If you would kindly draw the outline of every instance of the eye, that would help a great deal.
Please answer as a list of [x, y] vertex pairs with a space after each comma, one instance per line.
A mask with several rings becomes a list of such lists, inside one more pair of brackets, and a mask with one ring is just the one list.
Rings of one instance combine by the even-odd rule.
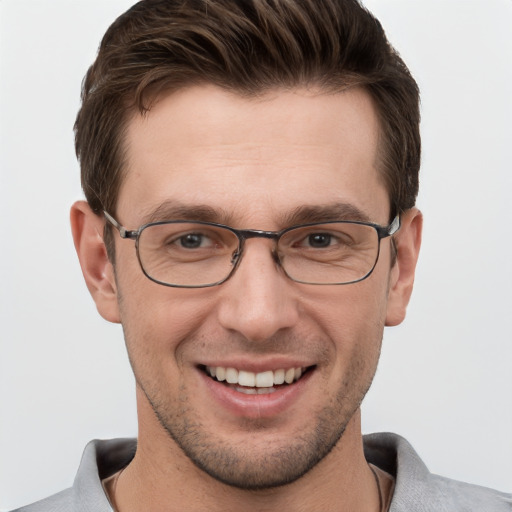
[[213, 242], [209, 238], [202, 234], [198, 233], [188, 233], [176, 239], [175, 243], [179, 243], [183, 248], [190, 249], [195, 249], [203, 247], [211, 246]]
[[315, 231], [313, 232], [303, 234], [293, 245], [294, 247], [306, 249], [323, 249], [332, 248], [330, 249], [344, 247], [350, 244], [350, 240], [345, 233], [337, 231], [335, 232], [321, 232]]
[[308, 236], [306, 240], [306, 244], [313, 248], [322, 248], [330, 246], [332, 242], [332, 235], [325, 233], [313, 233]]
[[310, 226], [303, 228], [298, 228], [290, 230], [281, 240], [281, 248], [288, 247], [292, 249], [303, 251], [330, 252], [345, 250], [354, 246], [354, 233], [349, 230], [346, 225], [340, 225], [332, 224], [330, 225]]

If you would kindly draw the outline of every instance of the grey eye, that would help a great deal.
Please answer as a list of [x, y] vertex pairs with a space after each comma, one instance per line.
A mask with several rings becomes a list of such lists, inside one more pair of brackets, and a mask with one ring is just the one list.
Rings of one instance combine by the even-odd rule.
[[328, 234], [324, 233], [316, 233], [308, 236], [308, 243], [311, 247], [316, 248], [321, 248], [330, 246], [332, 241], [332, 236]]
[[200, 234], [190, 233], [179, 238], [179, 242], [182, 247], [189, 249], [193, 249], [201, 247], [203, 243], [204, 236]]

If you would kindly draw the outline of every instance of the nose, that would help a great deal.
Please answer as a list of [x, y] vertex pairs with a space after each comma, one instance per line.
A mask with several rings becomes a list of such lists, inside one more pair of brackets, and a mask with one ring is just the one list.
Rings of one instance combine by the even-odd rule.
[[249, 341], [262, 342], [269, 339], [280, 331], [294, 326], [299, 318], [297, 295], [294, 291], [295, 283], [288, 279], [274, 259], [271, 252], [271, 242], [267, 240], [247, 240], [242, 260], [233, 276], [227, 281], [221, 285], [223, 294], [218, 310], [218, 318], [220, 323], [225, 329], [237, 332]]

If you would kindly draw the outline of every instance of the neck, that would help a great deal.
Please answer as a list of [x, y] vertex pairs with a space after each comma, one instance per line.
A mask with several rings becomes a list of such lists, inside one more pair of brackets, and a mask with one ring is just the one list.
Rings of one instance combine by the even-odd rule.
[[184, 454], [158, 423], [154, 425], [141, 422], [137, 453], [133, 460], [122, 473], [117, 484], [115, 500], [119, 512], [132, 512], [140, 510], [155, 512], [174, 510], [208, 510], [212, 512], [224, 512], [228, 510], [243, 510], [247, 512], [282, 510], [317, 512], [377, 512], [379, 508], [379, 497], [375, 479], [364, 457], [360, 424], [360, 412], [356, 411], [341, 439], [330, 453], [310, 471], [293, 483], [275, 488], [253, 491], [242, 490], [219, 482], [196, 467]]

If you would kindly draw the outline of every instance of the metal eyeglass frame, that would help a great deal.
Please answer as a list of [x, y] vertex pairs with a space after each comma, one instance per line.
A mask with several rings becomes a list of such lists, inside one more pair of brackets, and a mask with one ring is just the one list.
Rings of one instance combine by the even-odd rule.
[[[340, 220], [336, 221], [318, 222], [292, 226], [279, 231], [271, 231], [244, 229], [236, 229], [226, 225], [211, 222], [188, 220], [170, 220], [147, 223], [134, 230], [129, 230], [121, 225], [114, 217], [104, 210], [103, 212], [106, 219], [113, 227], [117, 229], [121, 238], [134, 240], [136, 252], [140, 267], [147, 278], [156, 283], [165, 286], [179, 288], [205, 288], [220, 285], [229, 279], [235, 272], [242, 259], [245, 240], [252, 238], [264, 238], [274, 240], [276, 247], [279, 240], [283, 235], [291, 230], [304, 227], [338, 223], [357, 224], [372, 227], [377, 232], [378, 240], [378, 247], [376, 259], [371, 269], [362, 277], [353, 281], [338, 283], [315, 283], [298, 280], [290, 276], [283, 267], [276, 251], [272, 251], [273, 258], [288, 278], [297, 283], [315, 285], [344, 285], [359, 282], [369, 277], [375, 268], [380, 255], [380, 241], [395, 234], [401, 227], [400, 214], [396, 215], [388, 226], [383, 226], [369, 222]], [[144, 229], [151, 226], [173, 223], [190, 223], [223, 228], [228, 230], [237, 236], [239, 243], [237, 250], [233, 253], [231, 262], [233, 267], [226, 277], [216, 282], [204, 285], [180, 285], [163, 282], [151, 277], [146, 271], [140, 258], [139, 247], [139, 238]]]

